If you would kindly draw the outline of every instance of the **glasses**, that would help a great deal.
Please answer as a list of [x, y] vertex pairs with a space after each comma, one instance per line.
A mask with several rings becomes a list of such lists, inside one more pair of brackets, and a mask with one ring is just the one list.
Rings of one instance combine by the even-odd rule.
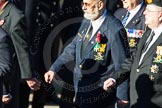
[[94, 4], [90, 3], [86, 3], [82, 1], [81, 2], [81, 6], [84, 7], [82, 6], [88, 7], [92, 7], [98, 3], [100, 1], [98, 1]]

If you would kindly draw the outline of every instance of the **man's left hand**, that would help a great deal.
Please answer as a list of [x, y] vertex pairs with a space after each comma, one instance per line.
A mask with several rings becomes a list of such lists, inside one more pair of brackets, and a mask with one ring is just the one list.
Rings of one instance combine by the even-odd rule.
[[35, 91], [39, 90], [40, 88], [40, 84], [42, 83], [35, 78], [30, 78], [32, 79], [28, 79], [26, 80], [28, 85], [30, 88], [31, 89]]

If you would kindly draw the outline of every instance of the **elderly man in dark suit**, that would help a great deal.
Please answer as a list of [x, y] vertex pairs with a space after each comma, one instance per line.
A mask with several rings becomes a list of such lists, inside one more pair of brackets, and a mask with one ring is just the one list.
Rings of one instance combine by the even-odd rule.
[[[24, 17], [21, 11], [18, 10], [13, 4], [6, 0], [0, 0], [0, 9], [1, 7], [0, 16], [0, 26], [8, 33], [11, 38], [14, 48], [15, 52], [14, 57], [14, 65], [12, 71], [12, 85], [11, 83], [12, 90], [13, 100], [12, 98], [11, 105], [12, 103], [14, 104], [9, 107], [16, 108], [18, 108], [18, 99], [19, 83], [20, 77], [26, 80], [30, 88], [34, 90], [38, 90], [40, 86], [40, 82], [35, 78], [33, 78], [33, 71], [29, 55], [28, 39], [26, 35], [25, 29]], [[16, 81], [18, 82], [15, 82]]]
[[[129, 46], [130, 48], [131, 56], [133, 56], [133, 54], [135, 51], [138, 43], [144, 32], [146, 27], [145, 22], [144, 16], [143, 13], [146, 7], [146, 4], [144, 0], [121, 0], [123, 4], [123, 8], [118, 9], [114, 14], [122, 23], [125, 28], [127, 32]], [[117, 103], [117, 107], [120, 108], [128, 108], [129, 104], [128, 103], [129, 97], [128, 93], [129, 94], [128, 90], [129, 88], [128, 80], [127, 80], [117, 88], [117, 99], [118, 97]]]
[[146, 28], [145, 21], [143, 13], [146, 7], [146, 4], [144, 0], [122, 0], [123, 6], [123, 8], [118, 9], [114, 14], [122, 23], [124, 27], [125, 27], [127, 32], [129, 45], [131, 53], [135, 50], [140, 38], [141, 38], [143, 33]]
[[5, 80], [9, 79], [11, 73], [11, 69], [12, 65], [11, 66], [12, 62], [12, 46], [11, 41], [9, 37], [4, 30], [0, 27], [0, 108], [2, 108], [2, 100], [3, 88], [3, 84]]
[[115, 94], [116, 94], [114, 89], [110, 93], [104, 92], [102, 88], [98, 86], [101, 77], [106, 74], [110, 74], [114, 70], [118, 70], [118, 69], [125, 58], [129, 53], [128, 45], [127, 40], [126, 33], [121, 23], [105, 9], [106, 7], [106, 0], [83, 0], [82, 4], [82, 8], [84, 12], [84, 17], [87, 18], [83, 20], [80, 28], [76, 36], [69, 45], [65, 48], [63, 52], [57, 59], [53, 64], [47, 73], [44, 74], [46, 82], [51, 83], [56, 76], [56, 75], [67, 63], [71, 61], [75, 61], [74, 76], [75, 101], [80, 108], [105, 108], [110, 107], [108, 108], [114, 107], [114, 103], [116, 98]]
[[[131, 108], [162, 108], [162, 102], [161, 104], [162, 98], [162, 79], [162, 75], [161, 77], [162, 72], [161, 67], [162, 67], [161, 62], [162, 58], [162, 0], [147, 0], [147, 6], [144, 12], [145, 18], [145, 24], [149, 27], [143, 35], [138, 45], [135, 58], [134, 60], [130, 59], [126, 59], [124, 64], [122, 64], [121, 69], [118, 73], [119, 74], [112, 74], [112, 78], [116, 79], [117, 84], [121, 83], [124, 79], [130, 75], [130, 104]], [[110, 78], [104, 82], [104, 89], [107, 90], [116, 83], [113, 82], [116, 81]]]

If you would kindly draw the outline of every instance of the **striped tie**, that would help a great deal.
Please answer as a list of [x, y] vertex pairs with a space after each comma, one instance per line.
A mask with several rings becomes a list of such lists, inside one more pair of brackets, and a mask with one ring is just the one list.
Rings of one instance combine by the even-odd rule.
[[148, 38], [148, 39], [144, 45], [142, 51], [143, 54], [147, 49], [152, 40], [154, 35], [155, 35], [154, 31], [152, 31], [149, 37]]
[[127, 13], [123, 20], [122, 21], [123, 26], [125, 26], [130, 14], [130, 12], [127, 12]]

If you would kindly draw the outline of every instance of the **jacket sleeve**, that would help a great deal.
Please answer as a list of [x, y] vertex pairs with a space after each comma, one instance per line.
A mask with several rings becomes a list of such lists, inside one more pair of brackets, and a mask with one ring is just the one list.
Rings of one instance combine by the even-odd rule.
[[11, 68], [12, 64], [12, 59], [13, 61], [12, 56], [12, 48], [11, 41], [9, 37], [10, 36], [6, 36], [8, 35], [0, 28], [0, 76], [1, 78], [8, 77], [9, 77], [10, 71], [12, 67]]
[[57, 72], [61, 70], [65, 64], [70, 62], [71, 61], [75, 61], [76, 52], [76, 48], [77, 36], [76, 36], [70, 44], [66, 47], [65, 48], [63, 52], [53, 64], [50, 69], [52, 71]]
[[27, 37], [25, 29], [26, 29], [23, 15], [21, 14], [19, 14], [15, 12], [15, 16], [17, 16], [17, 19], [11, 23], [12, 26], [10, 31], [11, 31], [10, 34], [13, 44], [15, 51], [18, 61], [20, 68], [21, 74], [21, 78], [23, 79], [32, 78], [33, 76], [33, 71], [32, 64], [30, 58], [31, 60], [30, 56], [31, 58], [29, 51], [29, 42], [28, 44], [29, 40], [28, 37]]

